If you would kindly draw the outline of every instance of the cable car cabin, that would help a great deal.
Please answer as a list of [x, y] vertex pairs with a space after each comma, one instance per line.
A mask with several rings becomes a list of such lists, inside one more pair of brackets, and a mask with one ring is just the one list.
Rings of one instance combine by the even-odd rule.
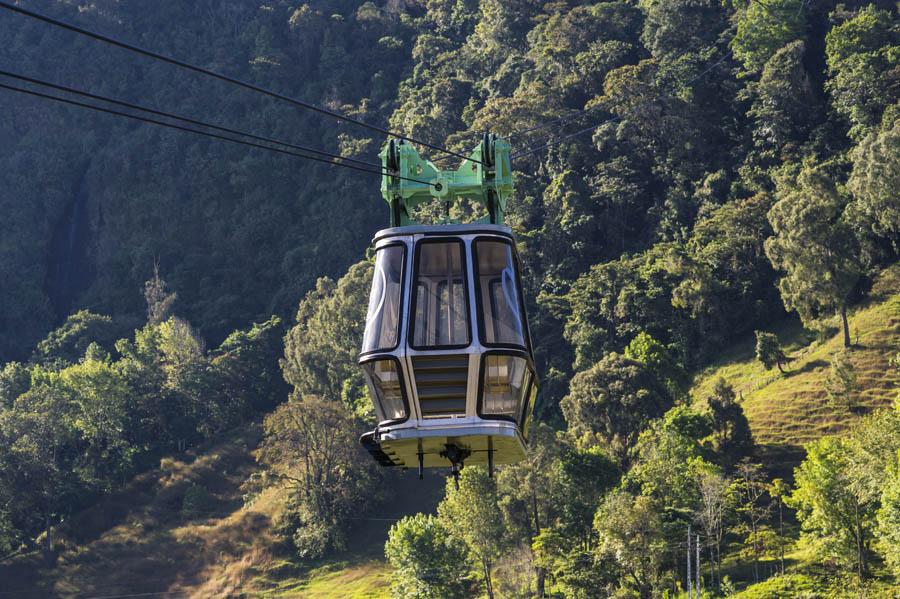
[[463, 463], [488, 465], [517, 462], [525, 457], [525, 437], [538, 390], [514, 241], [508, 226], [481, 224], [394, 227], [380, 231], [375, 238], [376, 260], [360, 360], [379, 421], [376, 429], [362, 437], [362, 443], [382, 465], [425, 468], [450, 465], [455, 475]]
[[[420, 478], [424, 467], [450, 466], [455, 478], [464, 463], [486, 464], [493, 475], [493, 465], [519, 461], [525, 457], [525, 440], [538, 389], [513, 234], [503, 221], [506, 203], [514, 188], [507, 142], [487, 134], [456, 171], [442, 171], [401, 140], [390, 140], [381, 151], [383, 173], [381, 191], [391, 210], [391, 227], [377, 233], [373, 242], [377, 253], [360, 360], [379, 422], [373, 431], [362, 436], [361, 443], [382, 466], [418, 467]], [[482, 221], [466, 224], [447, 222], [424, 226], [413, 221], [409, 212], [419, 204], [438, 200], [448, 204], [457, 198], [480, 202], [489, 216]]]

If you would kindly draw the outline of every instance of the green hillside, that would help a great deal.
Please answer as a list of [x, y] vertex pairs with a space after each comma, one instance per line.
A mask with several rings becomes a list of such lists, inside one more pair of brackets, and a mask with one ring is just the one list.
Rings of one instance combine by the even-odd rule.
[[783, 376], [776, 368], [766, 369], [754, 356], [754, 342], [751, 338], [723, 352], [722, 358], [699, 374], [691, 391], [692, 397], [701, 401], [708, 397], [716, 380], [723, 377], [736, 391], [752, 428], [754, 439], [775, 467], [784, 458], [789, 466], [796, 465], [802, 455], [802, 445], [825, 435], [841, 433], [860, 414], [892, 405], [900, 387], [900, 376], [891, 363], [900, 348], [900, 267], [894, 266], [881, 274], [874, 284], [869, 297], [850, 312], [850, 329], [854, 344], [850, 359], [856, 373], [859, 389], [853, 393], [854, 409], [831, 405], [825, 387], [831, 357], [843, 348], [838, 334], [823, 341], [810, 341], [811, 336], [794, 321], [783, 322], [774, 327], [791, 360]]
[[[172, 458], [164, 458], [159, 467], [139, 475], [121, 490], [53, 529], [58, 555], [55, 565], [49, 568], [37, 552], [24, 553], [0, 565], [1, 590], [4, 594], [30, 596], [115, 596], [139, 593], [167, 593], [195, 598], [235, 596], [333, 598], [388, 598], [391, 572], [384, 560], [383, 548], [389, 526], [404, 515], [433, 509], [443, 490], [443, 477], [434, 476], [422, 482], [412, 475], [394, 477], [401, 500], [385, 508], [384, 514], [361, 517], [355, 524], [353, 546], [326, 560], [311, 563], [298, 560], [277, 536], [276, 526], [287, 500], [286, 493], [276, 488], [267, 489], [250, 503], [244, 506], [242, 485], [256, 469], [253, 454], [261, 436], [258, 422], [227, 435], [215, 444]], [[186, 506], [185, 497], [196, 485], [207, 491], [195, 507]]]
[[[243, 506], [241, 485], [257, 468], [253, 455], [261, 436], [258, 423], [184, 456], [163, 459], [159, 468], [140, 474], [120, 492], [79, 513], [53, 532], [62, 549], [55, 567], [47, 569], [36, 554], [17, 557], [0, 569], [11, 581], [4, 591], [30, 590], [65, 595], [78, 592], [111, 595], [162, 590], [194, 597], [224, 597], [239, 592], [258, 597], [388, 598], [392, 573], [381, 552], [391, 523], [403, 516], [434, 509], [444, 486], [436, 474], [421, 483], [410, 475], [397, 478], [399, 500], [380, 516], [376, 513], [357, 522], [353, 547], [326, 560], [308, 563], [295, 559], [277, 537], [276, 526], [287, 496], [276, 488], [266, 490], [248, 506]], [[724, 377], [739, 392], [755, 438], [775, 469], [795, 466], [802, 456], [802, 444], [825, 435], [839, 433], [860, 414], [892, 403], [900, 386], [900, 380], [889, 362], [900, 346], [900, 268], [895, 266], [880, 275], [867, 299], [853, 309], [850, 322], [855, 342], [852, 361], [859, 377], [859, 412], [849, 413], [829, 406], [823, 384], [830, 355], [840, 348], [839, 337], [809, 343], [801, 330], [788, 324], [777, 329], [792, 358], [786, 376], [763, 368], [755, 359], [749, 342], [726, 349], [720, 362], [700, 372], [690, 394], [699, 400], [707, 396], [716, 378]], [[196, 512], [184, 507], [184, 496], [194, 484], [210, 491]]]
[[[706, 596], [872, 596], [900, 582], [900, 406], [896, 406], [900, 309], [900, 17], [895, 0], [133, 0], [20, 0], [0, 3], [0, 281], [0, 597], [246, 596], [615, 599], [682, 597], [692, 560]], [[376, 262], [369, 240], [388, 223], [392, 184], [381, 170], [379, 150], [397, 138], [440, 169], [486, 172], [460, 159], [490, 133], [509, 143], [514, 189], [503, 209], [521, 269], [518, 314], [529, 318], [522, 345], [541, 384], [532, 415], [514, 409], [516, 386], [468, 370], [466, 406], [486, 408], [486, 394], [508, 393], [503, 403], [530, 425], [524, 459], [489, 472], [468, 462], [454, 486], [437, 470], [425, 478], [379, 467], [359, 442], [376, 424], [375, 390], [358, 365]], [[446, 188], [419, 166], [406, 173], [435, 191], [411, 216], [430, 224], [479, 220], [479, 203], [441, 201]], [[416, 292], [376, 304], [409, 334], [416, 325]], [[108, 103], [184, 123], [187, 131], [108, 112]], [[407, 271], [422, 274], [422, 253], [411, 247]], [[404, 373], [407, 404], [425, 396]], [[483, 341], [490, 328], [472, 321], [470, 341]], [[443, 387], [443, 372], [417, 378]], [[429, 299], [457, 303], [455, 290]]]

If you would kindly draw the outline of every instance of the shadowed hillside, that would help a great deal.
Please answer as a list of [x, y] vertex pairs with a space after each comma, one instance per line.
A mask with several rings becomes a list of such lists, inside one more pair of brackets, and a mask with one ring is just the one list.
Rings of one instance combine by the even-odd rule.
[[[105, 498], [54, 530], [57, 559], [55, 567], [46, 567], [37, 551], [14, 558], [0, 566], [0, 591], [6, 596], [37, 597], [112, 596], [141, 593], [167, 593], [194, 598], [248, 596], [277, 597], [388, 597], [389, 571], [382, 555], [388, 527], [403, 515], [434, 509], [443, 489], [443, 477], [435, 473], [422, 482], [409, 472], [392, 478], [399, 500], [384, 508], [384, 513], [359, 519], [351, 548], [324, 561], [301, 563], [276, 536], [275, 529], [287, 498], [277, 487], [265, 490], [247, 506], [243, 505], [241, 485], [257, 467], [252, 454], [261, 437], [258, 423], [232, 433], [208, 447], [162, 460], [160, 468], [136, 476], [122, 491]], [[185, 498], [198, 488], [202, 489], [194, 502]]]

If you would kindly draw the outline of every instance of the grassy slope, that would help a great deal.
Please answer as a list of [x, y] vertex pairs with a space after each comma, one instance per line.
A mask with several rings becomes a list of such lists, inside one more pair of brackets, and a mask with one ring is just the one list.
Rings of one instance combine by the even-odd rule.
[[754, 341], [751, 337], [725, 353], [719, 361], [699, 374], [691, 392], [693, 397], [701, 400], [708, 396], [716, 379], [724, 377], [739, 394], [756, 442], [762, 447], [764, 458], [775, 468], [793, 465], [802, 455], [802, 445], [821, 436], [842, 431], [858, 414], [889, 405], [897, 395], [899, 379], [889, 360], [900, 351], [900, 266], [894, 265], [878, 278], [868, 299], [850, 311], [850, 329], [854, 347], [851, 353], [851, 361], [857, 374], [859, 391], [853, 396], [860, 407], [852, 410], [831, 405], [824, 385], [832, 355], [843, 348], [841, 337], [836, 335], [824, 341], [811, 341], [809, 336], [795, 321], [783, 322], [774, 327], [792, 360], [783, 376], [776, 369], [766, 370], [754, 357]]
[[[255, 467], [251, 452], [260, 437], [259, 425], [252, 424], [201, 451], [162, 460], [160, 468], [138, 476], [122, 490], [77, 515], [56, 531], [56, 545], [59, 555], [53, 568], [46, 567], [35, 554], [23, 556], [0, 573], [7, 591], [29, 590], [33, 596], [117, 595], [169, 591], [200, 596], [227, 595], [239, 587], [248, 570], [264, 559], [273, 543], [270, 516], [263, 510], [242, 508], [240, 485]], [[181, 515], [184, 492], [193, 484], [200, 484], [210, 491], [210, 497], [202, 512], [192, 518]]]
[[[422, 483], [411, 473], [392, 473], [389, 484], [400, 485], [399, 498], [374, 519], [360, 519], [349, 548], [342, 554], [318, 563], [301, 563], [277, 539], [273, 527], [287, 499], [283, 489], [267, 489], [249, 506], [243, 506], [241, 484], [255, 470], [253, 452], [260, 438], [260, 425], [252, 424], [201, 450], [162, 460], [161, 467], [138, 476], [122, 490], [75, 516], [55, 533], [59, 556], [53, 568], [43, 563], [37, 553], [20, 556], [0, 566], [0, 596], [35, 597], [112, 596], [167, 592], [189, 597], [357, 597], [376, 598], [389, 596], [389, 569], [383, 558], [383, 547], [389, 527], [398, 518], [409, 513], [433, 511], [442, 495], [443, 479], [432, 474]], [[185, 491], [195, 483], [210, 491], [209, 503], [194, 517], [181, 513]]]

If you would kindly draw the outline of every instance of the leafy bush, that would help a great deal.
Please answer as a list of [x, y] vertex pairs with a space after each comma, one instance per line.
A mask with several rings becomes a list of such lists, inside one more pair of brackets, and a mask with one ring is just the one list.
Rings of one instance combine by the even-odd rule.
[[391, 527], [385, 547], [385, 554], [395, 572], [392, 588], [393, 595], [399, 599], [413, 596], [425, 599], [449, 599], [469, 596], [469, 584], [466, 577], [468, 555], [464, 543], [451, 534], [439, 518], [421, 513], [403, 518]]
[[214, 507], [214, 498], [204, 486], [193, 482], [185, 491], [180, 511], [181, 516], [186, 519], [193, 519], [206, 516], [210, 514]]

